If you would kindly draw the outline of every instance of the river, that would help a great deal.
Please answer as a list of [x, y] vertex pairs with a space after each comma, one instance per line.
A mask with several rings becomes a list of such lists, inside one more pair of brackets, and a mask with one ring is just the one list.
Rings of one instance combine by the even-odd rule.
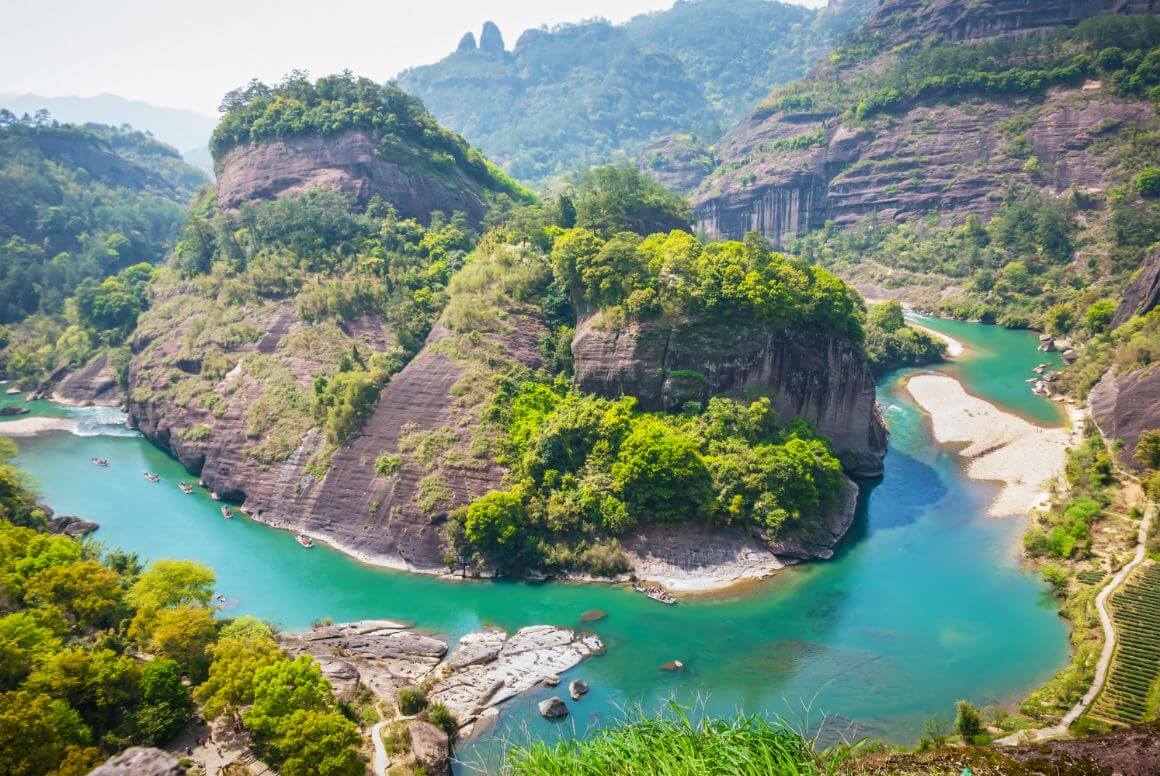
[[[912, 744], [930, 714], [948, 715], [959, 697], [981, 704], [1012, 701], [1047, 679], [1068, 660], [1067, 631], [1044, 584], [1019, 566], [1017, 548], [1024, 520], [987, 518], [983, 513], [993, 488], [964, 478], [952, 454], [933, 445], [925, 419], [900, 388], [905, 371], [885, 377], [878, 388], [892, 435], [883, 480], [863, 486], [856, 527], [833, 561], [803, 565], [737, 591], [665, 607], [624, 588], [590, 585], [450, 581], [368, 567], [322, 546], [304, 552], [290, 535], [243, 518], [226, 521], [202, 489], [187, 497], [175, 485], [188, 475], [178, 463], [143, 439], [106, 424], [112, 416], [36, 403], [37, 414], [78, 414], [85, 419], [84, 436], [58, 432], [21, 439], [18, 462], [32, 474], [44, 499], [59, 512], [98, 520], [97, 540], [137, 552], [144, 558], [189, 558], [214, 568], [229, 614], [254, 614], [287, 629], [300, 629], [319, 619], [391, 618], [405, 620], [453, 639], [483, 626], [518, 627], [544, 623], [575, 626], [582, 611], [603, 608], [609, 616], [588, 626], [607, 643], [606, 654], [589, 660], [568, 675], [585, 679], [593, 689], [565, 723], [548, 723], [535, 714], [536, 693], [507, 704], [498, 732], [462, 750], [466, 760], [491, 759], [498, 738], [568, 734], [617, 717], [619, 706], [638, 701], [652, 709], [668, 698], [700, 703], [713, 714], [760, 713], [815, 725], [828, 716], [832, 731], [857, 723], [857, 733]], [[921, 323], [958, 339], [968, 350], [957, 362], [939, 367], [962, 380], [968, 391], [1041, 424], [1063, 423], [1060, 409], [1031, 393], [1025, 381], [1035, 363], [1050, 359], [1035, 351], [1035, 336], [994, 327], [923, 318]], [[675, 658], [685, 662], [682, 672], [661, 672], [660, 665]], [[163, 482], [151, 485], [140, 474], [145, 470], [160, 472]], [[107, 470], [90, 465], [93, 455], [110, 459]]]

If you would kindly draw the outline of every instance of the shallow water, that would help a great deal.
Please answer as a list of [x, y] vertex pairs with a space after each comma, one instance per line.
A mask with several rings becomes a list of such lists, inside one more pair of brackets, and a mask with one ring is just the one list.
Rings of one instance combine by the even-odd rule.
[[[1045, 680], [1067, 660], [1066, 630], [1044, 585], [1018, 566], [1016, 548], [1024, 521], [987, 519], [983, 513], [992, 490], [963, 477], [952, 455], [933, 446], [924, 418], [899, 388], [904, 374], [894, 374], [879, 387], [892, 435], [884, 478], [863, 487], [858, 523], [834, 561], [804, 565], [736, 592], [664, 607], [622, 587], [450, 581], [370, 568], [322, 546], [304, 552], [289, 534], [240, 518], [227, 522], [201, 488], [187, 497], [176, 488], [178, 480], [190, 477], [178, 463], [139, 437], [51, 434], [20, 440], [20, 462], [37, 479], [45, 500], [61, 513], [81, 514], [102, 524], [95, 538], [151, 558], [191, 558], [214, 568], [230, 614], [256, 614], [291, 630], [317, 619], [398, 618], [453, 638], [486, 625], [514, 628], [543, 622], [574, 627], [584, 610], [606, 609], [608, 618], [586, 626], [602, 635], [608, 650], [568, 674], [586, 679], [592, 690], [564, 724], [548, 723], [535, 714], [536, 693], [507, 704], [499, 731], [554, 736], [617, 717], [618, 706], [639, 700], [651, 708], [671, 696], [685, 703], [699, 698], [714, 715], [742, 709], [800, 720], [808, 707], [811, 724], [830, 714], [836, 727], [857, 722], [859, 732], [909, 744], [930, 714], [948, 714], [957, 698], [989, 703], [1014, 698]], [[1023, 380], [1042, 358], [1032, 335], [978, 325], [922, 320], [962, 341], [970, 352], [950, 370], [975, 394], [1042, 422], [1061, 423], [1059, 410], [1030, 392]], [[492, 757], [494, 737], [462, 750], [467, 760]], [[686, 663], [684, 672], [662, 672], [659, 666], [675, 658]], [[160, 472], [163, 482], [152, 485], [140, 475], [145, 470]], [[110, 459], [107, 470], [90, 465], [93, 455]]]

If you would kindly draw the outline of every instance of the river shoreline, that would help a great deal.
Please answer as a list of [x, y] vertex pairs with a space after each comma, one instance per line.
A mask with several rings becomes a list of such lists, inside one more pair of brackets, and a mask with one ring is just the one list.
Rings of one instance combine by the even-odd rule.
[[76, 424], [74, 419], [63, 417], [25, 417], [0, 423], [0, 435], [12, 437], [30, 437], [53, 431], [66, 431], [71, 432], [75, 430]]
[[970, 394], [956, 378], [945, 374], [918, 373], [905, 380], [905, 390], [927, 416], [936, 442], [952, 449], [965, 463], [964, 470], [970, 479], [1000, 483], [1001, 491], [988, 507], [987, 514], [999, 517], [1027, 514], [1046, 503], [1048, 495], [1047, 486], [1063, 471], [1067, 448], [1073, 444], [1081, 412], [1073, 410], [1071, 427], [1050, 428], [1037, 425]]

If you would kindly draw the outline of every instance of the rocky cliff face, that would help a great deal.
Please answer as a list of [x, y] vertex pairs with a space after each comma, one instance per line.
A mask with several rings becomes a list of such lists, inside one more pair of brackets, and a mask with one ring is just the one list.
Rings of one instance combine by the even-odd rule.
[[357, 204], [364, 205], [373, 197], [377, 196], [392, 204], [403, 217], [428, 221], [433, 210], [448, 214], [460, 210], [475, 224], [481, 220], [485, 211], [484, 199], [477, 185], [460, 172], [450, 173], [457, 179], [447, 182], [434, 176], [418, 174], [379, 156], [373, 138], [366, 132], [350, 130], [330, 137], [307, 136], [235, 146], [218, 161], [218, 203], [221, 208], [234, 209], [246, 202], [262, 201], [305, 192], [313, 188], [336, 189], [352, 195]]
[[1117, 460], [1121, 466], [1131, 470], [1140, 471], [1141, 467], [1134, 457], [1140, 434], [1157, 428], [1157, 422], [1160, 417], [1160, 371], [1146, 368], [1125, 374], [1117, 374], [1115, 370], [1109, 371], [1089, 393], [1088, 401], [1092, 417], [1106, 438], [1120, 442], [1116, 452]]
[[[955, 104], [919, 105], [868, 128], [846, 128], [834, 115], [791, 113], [754, 114], [724, 138], [716, 150], [724, 166], [736, 167], [729, 173], [708, 178], [692, 196], [697, 229], [717, 239], [739, 239], [748, 231], [757, 230], [779, 246], [830, 221], [847, 227], [871, 216], [882, 222], [918, 219], [932, 212], [959, 218], [971, 212], [988, 218], [1000, 205], [1003, 188], [1015, 182], [1045, 188], [1059, 195], [1072, 186], [1091, 192], [1105, 192], [1110, 182], [1102, 139], [1111, 131], [1153, 122], [1157, 112], [1145, 102], [1124, 100], [1105, 94], [1095, 85], [1051, 90], [1044, 101], [967, 98]], [[816, 144], [806, 149], [778, 150], [778, 143], [805, 136], [816, 137]], [[1024, 150], [1016, 152], [1013, 119], [1026, 124]], [[1024, 169], [1030, 155], [1039, 160], [1038, 168]]]
[[67, 375], [53, 388], [52, 399], [60, 403], [87, 406], [121, 407], [126, 398], [115, 370], [109, 362], [108, 353], [103, 351], [80, 369]]
[[613, 328], [598, 315], [579, 323], [573, 343], [574, 370], [579, 387], [606, 396], [633, 395], [645, 410], [674, 409], [689, 401], [704, 401], [713, 394], [748, 400], [768, 395], [782, 423], [803, 417], [829, 438], [848, 472], [861, 478], [881, 475], [888, 435], [876, 404], [874, 381], [861, 349], [842, 339], [819, 334], [777, 330], [744, 321], [698, 322], [632, 322]]
[[[316, 536], [348, 553], [382, 565], [418, 571], [445, 571], [447, 550], [441, 531], [450, 511], [501, 485], [504, 472], [486, 452], [472, 452], [472, 430], [475, 419], [460, 400], [475, 375], [470, 366], [456, 357], [456, 336], [442, 325], [436, 325], [422, 351], [386, 386], [374, 411], [360, 430], [338, 451], [320, 482], [290, 461], [282, 466], [267, 498], [246, 499], [246, 510], [256, 519]], [[494, 335], [488, 340], [499, 356], [535, 369], [543, 364], [538, 345], [546, 328], [535, 318], [520, 318], [511, 333]], [[376, 463], [382, 456], [395, 457], [393, 470], [383, 475], [376, 471]]]
[[1112, 321], [1113, 327], [1118, 327], [1136, 315], [1144, 315], [1160, 304], [1160, 248], [1156, 248], [1147, 256], [1123, 294]]

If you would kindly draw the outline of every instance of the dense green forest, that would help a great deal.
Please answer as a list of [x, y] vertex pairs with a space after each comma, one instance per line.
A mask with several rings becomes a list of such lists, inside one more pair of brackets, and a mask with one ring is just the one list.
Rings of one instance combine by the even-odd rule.
[[496, 50], [495, 44], [475, 48], [474, 40], [438, 63], [405, 71], [398, 78], [401, 87], [421, 98], [439, 120], [462, 134], [519, 180], [539, 185], [556, 176], [616, 160], [631, 161], [647, 142], [667, 133], [693, 132], [711, 143], [772, 85], [799, 77], [846, 31], [858, 27], [874, 4], [857, 0], [820, 11], [768, 0], [685, 0], [670, 9], [640, 16], [621, 26], [598, 20], [525, 31], [511, 51]]
[[252, 618], [219, 619], [213, 604], [214, 572], [189, 561], [159, 560], [147, 566], [134, 554], [47, 532], [48, 516], [29, 489], [24, 473], [10, 462], [16, 446], [0, 438], [0, 771], [11, 776], [72, 776], [86, 773], [112, 754], [132, 745], [163, 745], [193, 722], [197, 701], [208, 720], [223, 714], [239, 715], [254, 735], [254, 750], [289, 776], [363, 774], [358, 711], [337, 701], [315, 662], [305, 657], [292, 660], [281, 652], [271, 627]]
[[164, 260], [173, 247], [185, 217], [184, 206], [207, 179], [183, 161], [175, 150], [132, 128], [60, 125], [45, 114], [22, 118], [0, 111], [0, 368], [14, 378], [38, 378], [60, 364], [78, 365], [95, 347], [122, 342], [146, 302], [145, 288], [153, 265]]

